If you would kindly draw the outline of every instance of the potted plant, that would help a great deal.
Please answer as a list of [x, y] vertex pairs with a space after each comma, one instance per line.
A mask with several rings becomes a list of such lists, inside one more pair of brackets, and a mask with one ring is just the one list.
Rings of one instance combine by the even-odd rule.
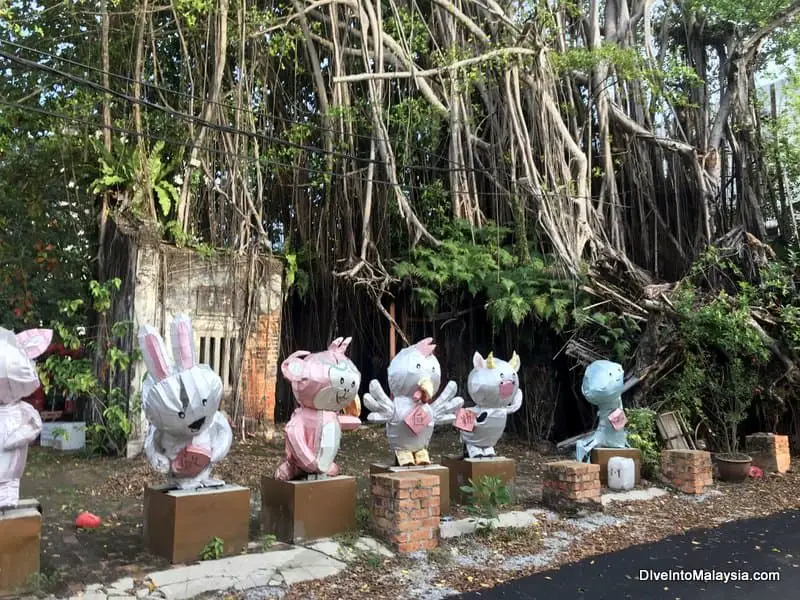
[[714, 456], [721, 480], [731, 482], [742, 482], [748, 478], [753, 457], [739, 452], [739, 427], [746, 417], [754, 398], [755, 383], [753, 371], [748, 371], [740, 359], [735, 359], [719, 371], [722, 376], [714, 379], [712, 384], [713, 392], [707, 399], [706, 405], [709, 424], [718, 446], [724, 451]]

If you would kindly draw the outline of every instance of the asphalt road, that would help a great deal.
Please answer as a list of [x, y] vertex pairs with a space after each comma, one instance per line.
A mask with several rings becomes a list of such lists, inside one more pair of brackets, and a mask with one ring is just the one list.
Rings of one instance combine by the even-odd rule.
[[[450, 597], [455, 600], [743, 600], [800, 599], [800, 511], [791, 511], [765, 518], [732, 522], [713, 529], [699, 530], [582, 561], [557, 570], [539, 573], [489, 589]], [[679, 580], [694, 575], [695, 569], [703, 577], [741, 576], [739, 581]], [[768, 572], [773, 573], [771, 581], [753, 580]], [[662, 575], [673, 580], [655, 580], [653, 575]]]

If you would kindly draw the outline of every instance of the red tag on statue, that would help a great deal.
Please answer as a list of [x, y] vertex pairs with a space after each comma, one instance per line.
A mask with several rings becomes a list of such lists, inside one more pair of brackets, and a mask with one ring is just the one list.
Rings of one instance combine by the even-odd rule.
[[209, 452], [201, 448], [194, 446], [188, 446], [181, 451], [172, 462], [172, 469], [175, 474], [182, 477], [195, 477], [209, 465], [211, 456]]
[[431, 418], [420, 404], [410, 412], [404, 420], [407, 426], [412, 430], [415, 435], [418, 435], [431, 422]]
[[456, 418], [454, 424], [455, 428], [468, 432], [473, 431], [476, 420], [476, 415], [474, 412], [464, 408], [461, 408], [456, 414]]

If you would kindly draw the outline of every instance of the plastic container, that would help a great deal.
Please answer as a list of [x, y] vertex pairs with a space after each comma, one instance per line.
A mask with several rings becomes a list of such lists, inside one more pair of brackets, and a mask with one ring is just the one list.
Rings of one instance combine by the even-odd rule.
[[635, 463], [633, 459], [622, 457], [611, 457], [608, 462], [608, 487], [613, 490], [629, 490], [634, 488], [635, 484]]

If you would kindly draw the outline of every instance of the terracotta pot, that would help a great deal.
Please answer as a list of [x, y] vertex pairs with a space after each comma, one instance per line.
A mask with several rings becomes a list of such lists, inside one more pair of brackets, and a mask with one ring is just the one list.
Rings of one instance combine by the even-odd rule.
[[722, 481], [738, 483], [745, 481], [749, 475], [750, 469], [752, 462], [752, 457], [740, 454], [730, 455], [723, 454], [715, 457], [719, 472], [719, 476]]

